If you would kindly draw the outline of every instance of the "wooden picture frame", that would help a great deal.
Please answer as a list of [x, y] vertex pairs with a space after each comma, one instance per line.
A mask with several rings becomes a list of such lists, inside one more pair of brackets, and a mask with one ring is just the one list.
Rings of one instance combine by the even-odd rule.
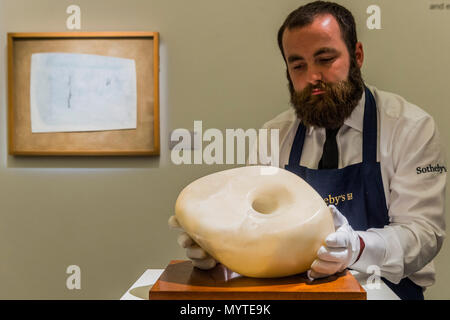
[[[137, 156], [159, 155], [160, 151], [159, 114], [159, 34], [155, 32], [65, 32], [63, 33], [8, 33], [8, 147], [10, 155], [35, 156], [116, 156], [128, 155]], [[75, 53], [97, 55], [130, 59], [134, 59], [136, 68], [136, 129], [93, 131], [65, 132], [48, 132], [32, 133], [31, 128], [30, 103], [30, 90], [31, 56], [35, 53]]]

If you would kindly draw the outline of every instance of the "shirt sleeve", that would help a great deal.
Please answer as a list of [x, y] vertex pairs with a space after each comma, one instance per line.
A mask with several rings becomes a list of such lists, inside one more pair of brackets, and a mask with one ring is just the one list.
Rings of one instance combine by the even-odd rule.
[[390, 178], [390, 198], [388, 208], [390, 223], [383, 228], [374, 228], [358, 234], [363, 238], [366, 246], [358, 262], [351, 266], [355, 270], [367, 273], [369, 266], [378, 266], [382, 276], [394, 283], [398, 283], [402, 279], [424, 268], [438, 253], [443, 243], [445, 236], [445, 219], [444, 215], [445, 189], [447, 170], [445, 153], [441, 145], [437, 128], [431, 116], [427, 115], [412, 122], [399, 122], [392, 136], [392, 156], [393, 174]]

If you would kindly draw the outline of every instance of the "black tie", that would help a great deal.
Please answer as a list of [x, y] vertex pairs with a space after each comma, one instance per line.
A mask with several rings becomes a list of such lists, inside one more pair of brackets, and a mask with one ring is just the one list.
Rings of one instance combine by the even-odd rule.
[[337, 132], [339, 131], [339, 128], [335, 129], [326, 129], [326, 140], [323, 148], [323, 152], [322, 157], [319, 163], [319, 169], [334, 169], [338, 168], [338, 149], [336, 139]]

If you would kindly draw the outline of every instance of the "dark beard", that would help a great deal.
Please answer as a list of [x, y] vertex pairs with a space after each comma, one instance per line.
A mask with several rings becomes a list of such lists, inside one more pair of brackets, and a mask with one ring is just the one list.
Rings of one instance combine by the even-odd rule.
[[[289, 79], [289, 87], [291, 95], [291, 103], [295, 110], [298, 118], [301, 119], [306, 126], [310, 126], [321, 127], [329, 129], [339, 128], [351, 114], [361, 98], [364, 88], [364, 83], [362, 78], [360, 69], [357, 67], [355, 58], [351, 58], [348, 80], [340, 81], [336, 83], [328, 83], [320, 82], [314, 86], [310, 84], [300, 92], [295, 91]], [[312, 95], [312, 90], [318, 88], [326, 92], [318, 95]]]

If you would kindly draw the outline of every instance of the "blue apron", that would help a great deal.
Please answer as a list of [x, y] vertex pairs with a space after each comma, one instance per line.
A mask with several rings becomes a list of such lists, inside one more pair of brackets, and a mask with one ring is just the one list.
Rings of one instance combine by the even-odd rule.
[[[370, 228], [381, 228], [389, 224], [389, 220], [381, 174], [380, 165], [376, 158], [377, 154], [377, 113], [375, 99], [370, 91], [366, 86], [365, 91], [365, 99], [363, 130], [362, 162], [339, 169], [330, 169], [314, 170], [299, 165], [303, 148], [306, 129], [302, 122], [298, 127], [291, 150], [288, 164], [285, 168], [299, 176], [311, 185], [322, 197], [328, 205], [333, 204], [347, 219], [354, 230], [365, 231]], [[421, 287], [413, 283], [410, 279], [406, 278], [396, 285], [383, 278], [381, 279], [402, 299], [423, 299], [423, 292]]]

